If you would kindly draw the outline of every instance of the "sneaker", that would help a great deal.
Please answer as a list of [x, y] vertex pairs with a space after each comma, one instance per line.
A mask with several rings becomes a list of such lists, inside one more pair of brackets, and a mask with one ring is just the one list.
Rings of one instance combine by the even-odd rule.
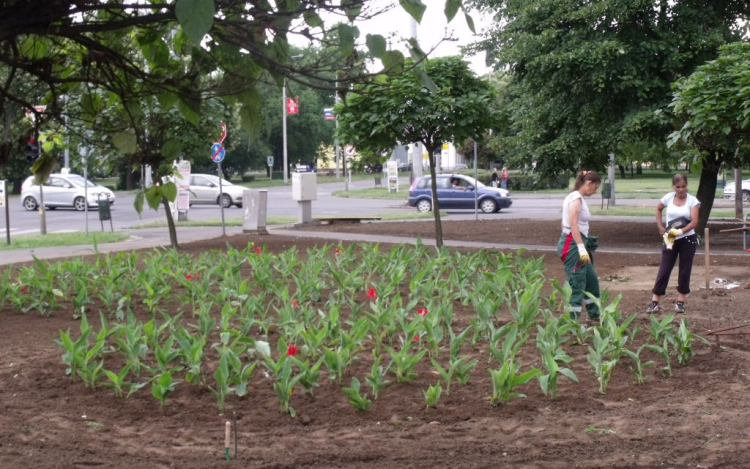
[[678, 301], [675, 305], [675, 309], [676, 313], [683, 314], [687, 313], [684, 305], [684, 302]]
[[652, 301], [648, 307], [646, 312], [649, 314], [654, 314], [660, 312], [660, 307], [658, 302]]

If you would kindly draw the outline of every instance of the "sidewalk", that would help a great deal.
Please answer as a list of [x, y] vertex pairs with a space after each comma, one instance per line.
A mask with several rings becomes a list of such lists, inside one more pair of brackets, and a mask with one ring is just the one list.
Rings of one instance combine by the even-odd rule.
[[[287, 226], [268, 227], [269, 236], [291, 237], [328, 240], [333, 243], [341, 241], [379, 243], [392, 244], [417, 244], [417, 238], [410, 237], [388, 236], [349, 233], [304, 231], [291, 229]], [[33, 261], [34, 257], [41, 259], [56, 259], [95, 254], [93, 245], [78, 245], [40, 248], [29, 250], [13, 250], [0, 253], [0, 266]], [[113, 243], [105, 243], [98, 245], [98, 253], [109, 253], [159, 247], [168, 247], [170, 244], [168, 232], [165, 228], [150, 228], [152, 229], [133, 230], [130, 239]], [[510, 244], [456, 240], [445, 240], [444, 245], [450, 247], [480, 249], [513, 250], [522, 249], [539, 252], [556, 252], [556, 246], [545, 245]], [[182, 244], [221, 237], [222, 233], [220, 227], [202, 228], [186, 228], [178, 228], [178, 242]], [[601, 247], [596, 252], [605, 253], [638, 254], [659, 255], [658, 249], [616, 248]], [[711, 256], [731, 256], [742, 255], [742, 251], [712, 250]], [[242, 234], [242, 227], [226, 227], [227, 236]], [[430, 238], [422, 238], [420, 242], [424, 245], [435, 246], [435, 240]]]

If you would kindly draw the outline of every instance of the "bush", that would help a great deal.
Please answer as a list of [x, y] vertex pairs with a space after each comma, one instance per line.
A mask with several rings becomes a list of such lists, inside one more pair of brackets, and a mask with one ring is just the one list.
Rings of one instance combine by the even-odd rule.
[[[553, 189], [568, 189], [570, 185], [570, 176], [567, 174], [561, 174], [546, 178], [542, 178], [537, 174], [519, 174], [510, 175], [508, 182], [508, 189], [516, 191], [533, 191]], [[490, 175], [479, 179], [486, 185], [491, 186]]]
[[255, 182], [255, 176], [253, 175], [242, 175], [241, 177], [241, 181], [245, 183]]

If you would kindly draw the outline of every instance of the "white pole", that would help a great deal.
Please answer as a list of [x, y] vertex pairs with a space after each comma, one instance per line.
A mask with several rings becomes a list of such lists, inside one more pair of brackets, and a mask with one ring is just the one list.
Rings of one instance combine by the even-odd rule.
[[610, 164], [608, 174], [610, 184], [610, 188], [611, 192], [610, 195], [610, 205], [615, 206], [615, 157], [614, 153], [610, 153], [609, 156], [610, 160]]
[[220, 192], [219, 199], [219, 204], [221, 208], [222, 232], [224, 237], [225, 235], [226, 237], [225, 220], [224, 207], [222, 202], [223, 196], [222, 177], [221, 164], [219, 161], [217, 164], [218, 169], [219, 185]]
[[[84, 208], [85, 214], [85, 233], [87, 237], [89, 234], [89, 228], [88, 205], [88, 189], [87, 166], [87, 159], [84, 154], [83, 162], [84, 164], [84, 188], [85, 210]], [[88, 153], [87, 149], [85, 153]]]
[[478, 221], [478, 182], [479, 184], [478, 178], [477, 155], [477, 143], [474, 139], [474, 174], [475, 182], [474, 186], [475, 196], [475, 221]]
[[287, 143], [287, 136], [286, 115], [287, 111], [286, 106], [286, 78], [284, 78], [282, 93], [282, 102], [283, 106], [282, 113], [282, 127], [283, 149], [283, 183], [287, 184], [288, 180], [288, 176], [287, 172], [288, 168]]
[[[335, 176], [337, 179], [340, 175], [339, 166], [340, 162], [339, 160], [340, 156], [339, 149], [340, 151], [338, 138], [336, 135], [335, 142], [335, 154], [334, 158], [335, 162]], [[336, 81], [335, 84], [336, 91], [334, 97], [334, 105], [338, 104], [338, 100], [339, 98], [337, 89], [338, 87], [338, 81]], [[335, 125], [336, 131], [338, 131], [339, 125], [338, 119], [336, 117], [335, 121]], [[336, 73], [338, 78], [338, 70]]]

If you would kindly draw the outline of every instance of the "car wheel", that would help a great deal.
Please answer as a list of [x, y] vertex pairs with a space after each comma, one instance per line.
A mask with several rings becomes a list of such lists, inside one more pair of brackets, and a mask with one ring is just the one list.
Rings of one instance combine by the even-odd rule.
[[84, 198], [82, 197], [76, 197], [73, 202], [73, 207], [78, 211], [85, 211], [86, 207], [86, 203]]
[[23, 204], [24, 208], [29, 211], [33, 211], [37, 209], [38, 208], [38, 204], [36, 200], [32, 197], [26, 197], [28, 198], [24, 199]]
[[742, 196], [742, 201], [745, 202], [750, 202], [750, 191], [744, 190], [743, 189]]
[[232, 205], [232, 201], [230, 196], [226, 194], [223, 194], [220, 198], [219, 202], [222, 207], [225, 208], [230, 208]]
[[497, 204], [494, 200], [490, 199], [483, 199], [479, 205], [483, 213], [493, 213], [498, 210], [497, 209]]
[[431, 201], [430, 201], [426, 199], [422, 199], [417, 202], [417, 203], [416, 207], [419, 212], [423, 213], [428, 212], [432, 210], [432, 206]]

